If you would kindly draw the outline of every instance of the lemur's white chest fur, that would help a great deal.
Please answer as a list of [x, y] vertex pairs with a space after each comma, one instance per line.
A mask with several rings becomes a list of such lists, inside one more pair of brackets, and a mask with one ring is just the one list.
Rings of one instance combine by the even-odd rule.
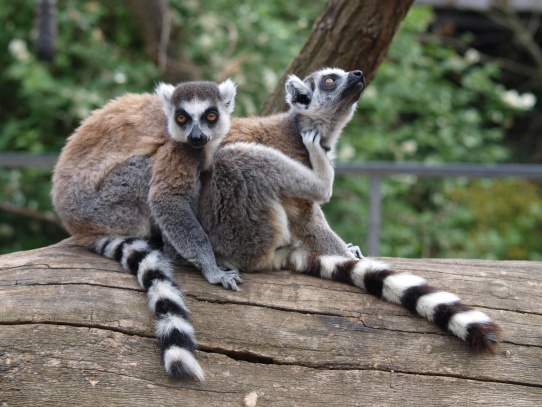
[[275, 235], [274, 247], [279, 247], [288, 246], [292, 243], [292, 239], [289, 228], [289, 224], [288, 217], [286, 211], [281, 202], [277, 201], [272, 201], [270, 204], [270, 208], [271, 224], [275, 231]]

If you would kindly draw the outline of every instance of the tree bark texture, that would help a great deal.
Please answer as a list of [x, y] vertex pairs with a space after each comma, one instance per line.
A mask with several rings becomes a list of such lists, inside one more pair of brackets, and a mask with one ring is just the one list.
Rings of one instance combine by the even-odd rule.
[[386, 259], [394, 269], [414, 272], [443, 288], [460, 294], [464, 300], [493, 316], [504, 327], [504, 342], [494, 355], [474, 355], [463, 342], [397, 306], [379, 300], [352, 286], [287, 272], [245, 273], [242, 291], [236, 292], [208, 284], [198, 271], [176, 268], [176, 279], [183, 291], [199, 343], [197, 357], [206, 373], [206, 383], [170, 380], [163, 372], [158, 345], [144, 295], [137, 282], [114, 261], [92, 254], [68, 240], [47, 248], [0, 256], [0, 406], [221, 406], [400, 406], [440, 405], [542, 406], [542, 262], [503, 262], [470, 260]]
[[347, 70], [362, 69], [368, 82], [373, 78], [378, 67], [384, 58], [395, 33], [414, 0], [330, 0], [322, 14], [318, 17], [313, 26], [310, 34], [297, 57], [293, 60], [282, 77], [277, 88], [263, 106], [261, 113], [265, 115], [285, 110], [286, 106], [284, 99], [284, 83], [288, 74], [293, 73], [302, 78], [311, 72], [326, 66], [337, 67]]

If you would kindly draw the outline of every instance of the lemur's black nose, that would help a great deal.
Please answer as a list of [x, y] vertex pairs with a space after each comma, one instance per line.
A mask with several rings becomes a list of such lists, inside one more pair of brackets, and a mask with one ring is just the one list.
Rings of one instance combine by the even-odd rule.
[[362, 71], [360, 70], [356, 70], [354, 71], [350, 71], [348, 76], [355, 77], [365, 86], [365, 78]]

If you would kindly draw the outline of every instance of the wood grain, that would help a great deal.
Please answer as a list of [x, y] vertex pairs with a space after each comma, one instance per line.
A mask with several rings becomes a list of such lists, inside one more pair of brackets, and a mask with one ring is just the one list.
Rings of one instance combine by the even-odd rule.
[[287, 272], [244, 274], [245, 283], [240, 293], [209, 285], [195, 270], [178, 268], [176, 278], [185, 293], [200, 346], [198, 355], [206, 374], [206, 383], [173, 381], [163, 373], [151, 316], [135, 279], [114, 262], [79, 248], [69, 239], [48, 248], [0, 256], [0, 406], [112, 405], [246, 406], [256, 399], [256, 406], [282, 406], [449, 405], [542, 406], [542, 263], [465, 260], [428, 260], [386, 259], [395, 269], [415, 272], [439, 286], [459, 294], [468, 302], [482, 309], [500, 322], [505, 332], [503, 344], [495, 355], [475, 355], [460, 341], [399, 307], [378, 300], [353, 287]]

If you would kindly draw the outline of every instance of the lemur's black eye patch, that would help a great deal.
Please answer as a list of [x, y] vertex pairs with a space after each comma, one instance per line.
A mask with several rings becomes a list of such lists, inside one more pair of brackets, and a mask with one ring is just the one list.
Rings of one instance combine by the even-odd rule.
[[181, 109], [175, 112], [175, 119], [177, 123], [177, 124], [182, 125], [189, 124], [187, 123], [191, 122], [191, 117], [185, 110]]
[[331, 74], [323, 77], [320, 83], [320, 88], [323, 90], [327, 91], [332, 90], [336, 87], [339, 76], [335, 74]]
[[302, 93], [298, 94], [295, 101], [300, 104], [307, 105], [311, 102], [311, 100], [309, 96], [305, 94], [300, 94]]

